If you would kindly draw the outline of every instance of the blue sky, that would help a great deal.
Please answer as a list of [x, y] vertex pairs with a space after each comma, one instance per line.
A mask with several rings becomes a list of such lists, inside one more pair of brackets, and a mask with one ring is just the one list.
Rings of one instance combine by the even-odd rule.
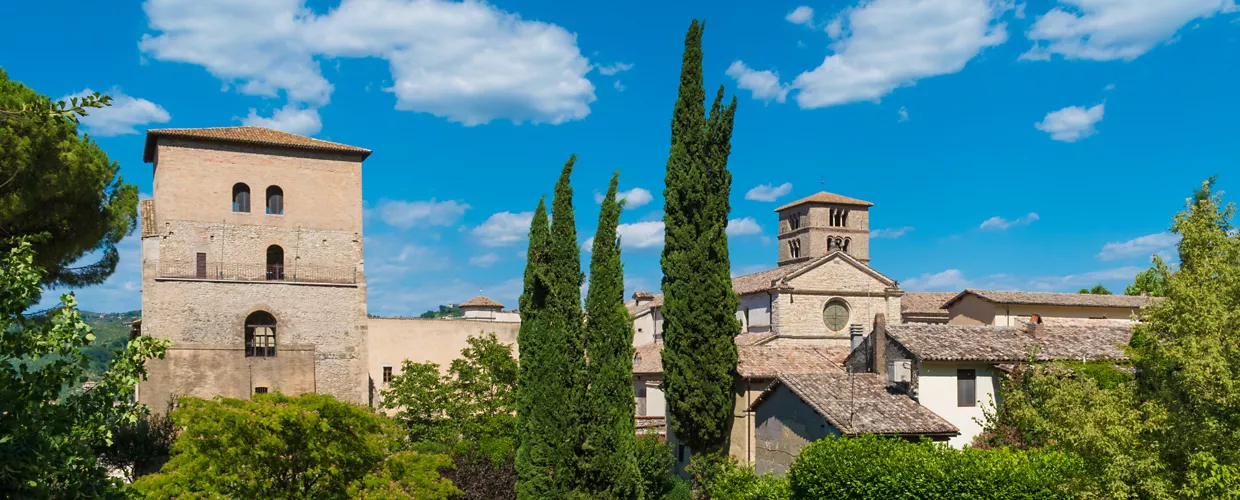
[[[519, 291], [529, 214], [572, 152], [581, 156], [574, 177], [579, 234], [583, 244], [594, 231], [600, 192], [614, 170], [632, 196], [622, 229], [628, 291], [658, 289], [663, 181], [684, 31], [692, 18], [707, 18], [704, 71], [710, 96], [721, 83], [740, 99], [732, 146], [732, 263], [736, 274], [774, 267], [775, 206], [823, 190], [872, 201], [872, 265], [910, 290], [958, 290], [965, 287], [1066, 291], [1101, 282], [1116, 291], [1176, 241], [1164, 231], [1195, 186], [1214, 173], [1223, 191], [1239, 184], [1237, 136], [1240, 16], [1232, 0], [1075, 0], [1014, 2], [995, 0], [880, 0], [821, 2], [477, 2], [455, 3], [437, 0], [247, 1], [153, 0], [138, 2], [20, 2], [0, 16], [0, 63], [11, 77], [55, 98], [93, 89], [117, 96], [116, 106], [86, 118], [84, 127], [120, 165], [124, 178], [150, 193], [152, 169], [140, 159], [146, 128], [263, 125], [374, 149], [364, 168], [369, 309], [375, 315], [410, 315], [482, 292], [514, 308]], [[122, 267], [106, 284], [76, 292], [83, 308], [113, 312], [140, 307], [137, 239], [123, 243]]]

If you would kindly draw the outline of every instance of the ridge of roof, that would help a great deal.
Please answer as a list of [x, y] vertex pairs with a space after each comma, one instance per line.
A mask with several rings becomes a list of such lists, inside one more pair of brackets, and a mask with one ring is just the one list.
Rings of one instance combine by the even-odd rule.
[[1159, 299], [1147, 296], [1111, 295], [1104, 295], [1069, 293], [1012, 291], [965, 289], [943, 304], [942, 308], [947, 308], [967, 295], [971, 294], [989, 302], [1029, 305], [1096, 307], [1133, 308], [1139, 308], [1147, 306]]
[[937, 414], [904, 395], [890, 391], [880, 376], [872, 373], [840, 373], [792, 373], [780, 374], [772, 384], [750, 405], [749, 410], [753, 411], [780, 385], [784, 386], [842, 433], [846, 435], [874, 434], [879, 435], [959, 435], [959, 429]]
[[774, 210], [776, 212], [780, 212], [790, 208], [804, 204], [815, 203], [823, 203], [864, 206], [868, 207], [874, 204], [867, 201], [840, 195], [833, 193], [822, 191], [784, 205]]
[[1122, 360], [1129, 359], [1125, 349], [1131, 338], [1132, 324], [1110, 321], [1094, 323], [1047, 323], [1036, 326], [1042, 330], [1035, 336], [1025, 321], [1022, 326], [966, 325], [914, 323], [886, 325], [887, 336], [905, 348], [910, 354], [923, 361], [956, 361], [1011, 362], [1070, 360]]
[[360, 155], [363, 161], [373, 152], [368, 149], [318, 139], [262, 127], [250, 126], [235, 126], [234, 127], [172, 128], [150, 129], [146, 133], [143, 161], [149, 163], [153, 161], [158, 138], [163, 137], [181, 138], [205, 141], [288, 148], [302, 150], [324, 151]]
[[503, 308], [502, 304], [485, 296], [481, 296], [481, 295], [470, 299], [465, 302], [458, 305], [458, 307], [496, 307]]

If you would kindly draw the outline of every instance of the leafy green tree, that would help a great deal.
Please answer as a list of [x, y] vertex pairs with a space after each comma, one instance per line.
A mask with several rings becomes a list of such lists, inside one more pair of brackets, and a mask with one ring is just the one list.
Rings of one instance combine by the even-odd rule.
[[1082, 288], [1076, 293], [1081, 294], [1108, 295], [1112, 295], [1112, 292], [1106, 288], [1102, 284], [1098, 284], [1091, 288]]
[[93, 448], [112, 444], [113, 428], [135, 422], [142, 408], [131, 400], [133, 387], [146, 376], [144, 360], [163, 356], [168, 342], [142, 336], [128, 343], [89, 389], [81, 389], [88, 376], [90, 361], [81, 351], [95, 339], [92, 331], [83, 321], [71, 294], [62, 295], [60, 307], [35, 315], [22, 314], [39, 295], [42, 278], [31, 243], [24, 238], [8, 241], [0, 262], [0, 448], [0, 490], [16, 498], [36, 498], [100, 496], [116, 492], [118, 486], [99, 463]]
[[451, 305], [439, 305], [437, 310], [430, 310], [423, 313], [418, 318], [426, 319], [430, 319], [456, 317], [464, 316], [458, 305], [453, 304]]
[[740, 332], [740, 324], [734, 315], [740, 301], [731, 286], [726, 231], [731, 180], [727, 167], [736, 98], [727, 107], [722, 106], [723, 87], [718, 92], [709, 116], [705, 117], [701, 42], [703, 25], [694, 20], [686, 36], [679, 92], [673, 115], [671, 148], [667, 165], [664, 214], [666, 238], [661, 260], [663, 274], [665, 347], [662, 352], [670, 426], [676, 437], [696, 452], [709, 452], [723, 445], [733, 403], [732, 387], [737, 358], [733, 337]]
[[677, 486], [678, 478], [673, 472], [674, 458], [671, 446], [657, 434], [647, 432], [636, 439], [634, 455], [643, 484], [642, 489], [647, 499], [657, 500], [666, 497]]
[[691, 476], [700, 499], [733, 500], [790, 500], [792, 496], [791, 487], [786, 477], [777, 477], [770, 473], [758, 475], [752, 466], [741, 466], [736, 459], [725, 453], [694, 454], [686, 470]]
[[459, 433], [450, 418], [448, 408], [453, 402], [449, 396], [451, 379], [441, 375], [440, 366], [435, 363], [416, 363], [405, 359], [402, 365], [400, 374], [393, 376], [387, 387], [382, 393], [383, 398], [381, 408], [396, 411], [395, 417], [403, 423], [411, 441], [417, 443], [430, 443], [444, 445], [456, 442]]
[[1131, 296], [1142, 295], [1146, 295], [1154, 297], [1165, 297], [1167, 294], [1166, 276], [1170, 274], [1170, 270], [1160, 257], [1156, 255], [1152, 259], [1152, 267], [1137, 274], [1134, 278], [1134, 283], [1126, 288], [1124, 293]]
[[123, 423], [113, 431], [111, 444], [97, 446], [96, 451], [102, 464], [113, 470], [121, 471], [129, 482], [143, 475], [155, 472], [171, 456], [171, 448], [177, 436], [176, 427], [169, 414], [175, 408], [171, 403], [164, 413], [152, 413], [143, 407], [143, 414], [135, 422]]
[[547, 310], [551, 292], [550, 273], [550, 231], [544, 200], [540, 199], [532, 219], [524, 278], [524, 289], [519, 301], [521, 320], [518, 336], [519, 370], [517, 409], [519, 446], [516, 459], [518, 497], [524, 499], [554, 498], [556, 490], [553, 474], [556, 466], [556, 450], [562, 446], [558, 405], [564, 401], [555, 399], [559, 392], [548, 384], [554, 382], [561, 367], [555, 365], [555, 352], [550, 348], [551, 324]]
[[[124, 183], [118, 174], [119, 168], [89, 136], [78, 137], [76, 116], [86, 114], [86, 109], [110, 105], [110, 98], [97, 95], [67, 103], [56, 103], [18, 82], [10, 80], [0, 68], [0, 237], [46, 235], [35, 242], [36, 265], [45, 270], [43, 285], [81, 286], [101, 283], [112, 274], [119, 260], [116, 245], [136, 227], [138, 194], [136, 186]], [[81, 267], [69, 267], [87, 254], [96, 250], [102, 255], [97, 262]], [[14, 240], [0, 240], [0, 251], [9, 250]]]
[[635, 401], [633, 393], [633, 326], [624, 302], [623, 269], [617, 229], [622, 208], [616, 197], [618, 186], [618, 172], [612, 178], [602, 205], [592, 250], [586, 308], [585, 346], [588, 363], [584, 385], [587, 389], [587, 403], [583, 409], [583, 449], [587, 463], [584, 477], [585, 489], [595, 498], [633, 499], [642, 497], [641, 481], [635, 456]]
[[1178, 249], [1180, 264], [1175, 272], [1156, 267], [1159, 278], [1165, 282], [1166, 299], [1155, 303], [1143, 311], [1144, 321], [1134, 328], [1132, 346], [1139, 396], [1165, 414], [1164, 423], [1154, 434], [1162, 460], [1185, 497], [1202, 497], [1201, 489], [1230, 488], [1233, 493], [1240, 490], [1240, 378], [1235, 374], [1240, 373], [1240, 238], [1232, 224], [1236, 206], [1223, 203], [1219, 195], [1211, 192], [1213, 178], [1203, 184], [1186, 210], [1176, 215], [1171, 230], [1181, 237]]
[[213, 498], [412, 498], [425, 499], [448, 498], [459, 492], [436, 471], [452, 464], [446, 456], [406, 451], [403, 437], [390, 420], [364, 407], [341, 402], [327, 395], [308, 393], [295, 398], [278, 394], [255, 395], [252, 400], [182, 398], [171, 418], [183, 429], [173, 448], [173, 458], [156, 474], [145, 476], [134, 483], [135, 490], [147, 498], [176, 498], [190, 496]]

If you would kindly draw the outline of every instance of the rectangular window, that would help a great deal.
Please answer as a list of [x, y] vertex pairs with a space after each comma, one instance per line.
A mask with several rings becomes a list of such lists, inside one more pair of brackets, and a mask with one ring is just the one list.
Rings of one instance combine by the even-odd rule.
[[686, 461], [686, 455], [685, 451], [686, 451], [685, 445], [679, 443], [677, 446], [677, 454], [676, 452], [678, 462], [683, 463]]
[[207, 254], [201, 252], [196, 254], [196, 278], [201, 279], [205, 279], [207, 276]]
[[973, 407], [977, 405], [976, 388], [976, 370], [972, 369], [957, 369], [957, 381], [958, 403], [958, 407]]
[[392, 366], [382, 366], [382, 377], [383, 383], [390, 383], [392, 379]]
[[268, 388], [266, 387], [255, 387], [254, 389], [254, 393], [257, 394], [267, 394], [268, 392]]

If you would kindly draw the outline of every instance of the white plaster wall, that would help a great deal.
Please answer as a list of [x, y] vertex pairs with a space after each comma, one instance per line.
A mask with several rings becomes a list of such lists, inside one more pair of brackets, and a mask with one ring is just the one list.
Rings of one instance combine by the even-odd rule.
[[1129, 319], [1139, 312], [1139, 309], [1100, 307], [1075, 307], [1053, 306], [1015, 305], [996, 305], [994, 324], [1004, 326], [1018, 326], [1017, 319], [1026, 318], [1033, 314], [1038, 314], [1045, 318], [1080, 318], [1084, 319], [1093, 318], [1122, 319]]
[[764, 292], [740, 296], [740, 301], [736, 317], [742, 322], [742, 331], [748, 333], [763, 333], [771, 331], [771, 312], [772, 296]]
[[[960, 435], [950, 440], [948, 444], [958, 448], [970, 444], [981, 431], [984, 419], [983, 410], [992, 406], [997, 382], [995, 374], [996, 370], [991, 365], [980, 363], [952, 363], [922, 362], [919, 371], [918, 394], [920, 403], [957, 427], [960, 431]], [[977, 405], [972, 407], [959, 407], [957, 397], [957, 369], [975, 369]]]
[[633, 344], [635, 347], [655, 342], [656, 335], [660, 335], [659, 339], [661, 340], [662, 326], [662, 317], [660, 309], [656, 308], [647, 313], [634, 319], [634, 339]]

